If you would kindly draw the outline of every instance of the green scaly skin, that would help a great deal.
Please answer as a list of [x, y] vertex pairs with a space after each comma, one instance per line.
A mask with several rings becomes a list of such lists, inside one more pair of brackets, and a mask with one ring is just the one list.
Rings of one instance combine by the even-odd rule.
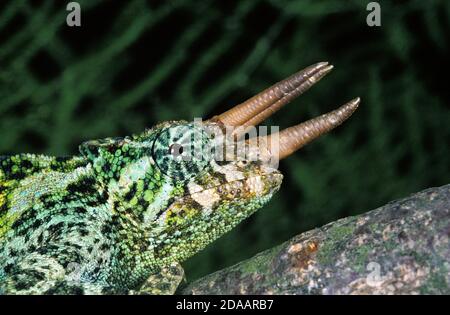
[[[242, 161], [237, 159], [220, 163], [211, 157], [185, 161], [170, 154], [171, 144], [183, 142], [200, 128], [184, 121], [162, 123], [141, 134], [130, 137], [85, 142], [80, 147], [80, 157], [57, 158], [38, 155], [22, 154], [0, 158], [0, 294], [173, 294], [184, 275], [179, 264], [231, 229], [264, 205], [280, 187], [282, 174], [260, 161]], [[209, 146], [213, 138], [203, 134], [194, 141], [196, 149]], [[212, 122], [204, 122], [202, 127], [218, 127]]]

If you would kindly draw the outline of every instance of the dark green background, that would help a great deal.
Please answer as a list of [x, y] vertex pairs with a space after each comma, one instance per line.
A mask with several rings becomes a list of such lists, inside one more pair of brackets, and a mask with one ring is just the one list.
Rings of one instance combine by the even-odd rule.
[[242, 101], [268, 86], [302, 68], [318, 61], [328, 61], [335, 65], [335, 70], [310, 91], [275, 115], [268, 123], [286, 127], [330, 110], [357, 96], [362, 98], [361, 107], [346, 124], [282, 162], [281, 169], [286, 176], [281, 190], [267, 207], [186, 263], [188, 280], [232, 264], [282, 242], [299, 233], [345, 216], [361, 213], [418, 190], [450, 182], [449, 41], [450, 1], [382, 1], [382, 27], [369, 28], [366, 24], [366, 1], [285, 1], [281, 0], [255, 1], [117, 1], [80, 1], [82, 9], [82, 27], [69, 28], [65, 23], [67, 1], [0, 1], [0, 154], [31, 152], [58, 155], [76, 154], [78, 144], [88, 139], [129, 135], [164, 120], [212, 116]]

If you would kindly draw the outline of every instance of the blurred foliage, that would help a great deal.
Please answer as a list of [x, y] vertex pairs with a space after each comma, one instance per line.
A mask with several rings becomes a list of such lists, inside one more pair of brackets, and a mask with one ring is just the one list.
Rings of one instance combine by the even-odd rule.
[[15, 0], [0, 3], [0, 154], [31, 152], [58, 155], [76, 154], [78, 144], [89, 139], [126, 135], [140, 131], [156, 122], [171, 119], [206, 118], [223, 111], [298, 70], [315, 62], [326, 60], [337, 66], [334, 71], [305, 95], [278, 113], [267, 122], [284, 128], [332, 109], [359, 95], [363, 101], [359, 111], [341, 127], [280, 164], [285, 176], [283, 187], [270, 204], [240, 226], [186, 263], [188, 280], [229, 265], [275, 245], [298, 233], [346, 216], [364, 212], [394, 199], [425, 188], [450, 183], [450, 126], [448, 74], [450, 1], [382, 1], [382, 26], [371, 28], [366, 25], [366, 1], [357, 0], [301, 1], [274, 0], [260, 1], [139, 1], [79, 1], [82, 8], [82, 26], [70, 28], [65, 23], [67, 1], [37, 1]]

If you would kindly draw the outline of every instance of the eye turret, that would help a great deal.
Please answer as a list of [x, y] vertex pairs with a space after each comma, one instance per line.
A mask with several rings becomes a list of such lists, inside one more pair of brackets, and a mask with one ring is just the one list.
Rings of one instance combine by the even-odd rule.
[[192, 124], [180, 125], [163, 129], [153, 143], [152, 154], [154, 160], [161, 172], [170, 177], [177, 180], [187, 180], [191, 179], [207, 168], [213, 155], [212, 142], [210, 137], [206, 131], [199, 126]]

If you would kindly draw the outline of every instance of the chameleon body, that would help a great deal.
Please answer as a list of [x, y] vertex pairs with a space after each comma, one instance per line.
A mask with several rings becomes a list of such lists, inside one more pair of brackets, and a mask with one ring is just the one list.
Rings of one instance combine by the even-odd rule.
[[[145, 285], [151, 275], [159, 273], [164, 266], [170, 266], [191, 256], [265, 204], [279, 187], [282, 176], [278, 171], [263, 166], [256, 162], [246, 163], [225, 162], [220, 165], [214, 159], [183, 162], [176, 161], [165, 147], [196, 128], [186, 122], [171, 122], [160, 125], [139, 135], [118, 139], [85, 142], [80, 148], [81, 157], [59, 158], [24, 154], [1, 158], [0, 182], [0, 286], [3, 293], [42, 294], [65, 293], [129, 293]], [[150, 290], [164, 291], [155, 284]]]
[[[173, 294], [183, 277], [182, 262], [228, 231], [268, 202], [281, 185], [283, 175], [265, 158], [275, 152], [267, 144], [268, 138], [256, 138], [267, 145], [257, 147], [249, 146], [250, 155], [241, 158], [235, 153], [236, 143], [243, 142], [234, 134], [230, 145], [220, 132], [230, 125], [255, 125], [306, 89], [332, 69], [325, 63], [319, 63], [306, 69], [279, 83], [246, 102], [219, 116], [201, 123], [182, 121], [165, 122], [134, 136], [89, 141], [81, 144], [79, 156], [63, 158], [26, 154], [0, 157], [0, 294]], [[357, 99], [335, 111], [280, 132], [280, 158], [286, 156], [322, 133], [332, 129], [350, 116], [359, 103]]]

